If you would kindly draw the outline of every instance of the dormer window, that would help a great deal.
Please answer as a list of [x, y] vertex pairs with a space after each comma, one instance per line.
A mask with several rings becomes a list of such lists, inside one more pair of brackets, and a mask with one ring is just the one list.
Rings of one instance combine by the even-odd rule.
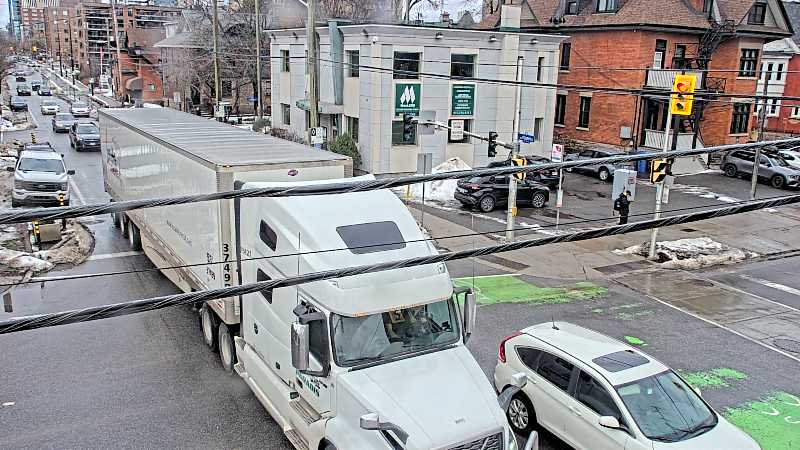
[[766, 10], [767, 6], [766, 3], [756, 2], [752, 7], [749, 13], [748, 18], [748, 24], [759, 25], [763, 25], [765, 22]]
[[616, 11], [616, 0], [597, 0], [597, 13], [607, 13]]

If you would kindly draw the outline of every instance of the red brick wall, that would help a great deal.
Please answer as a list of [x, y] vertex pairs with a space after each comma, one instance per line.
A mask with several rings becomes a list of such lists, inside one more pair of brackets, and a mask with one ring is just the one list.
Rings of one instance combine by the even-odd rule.
[[[790, 117], [794, 106], [800, 106], [800, 102], [789, 100], [782, 100], [779, 110], [779, 117], [768, 118], [767, 129], [772, 132], [784, 133], [796, 135], [800, 133], [800, 119], [794, 119]], [[783, 96], [800, 96], [800, 65], [800, 56], [796, 55], [791, 58], [788, 65], [788, 72], [786, 75], [786, 81]]]

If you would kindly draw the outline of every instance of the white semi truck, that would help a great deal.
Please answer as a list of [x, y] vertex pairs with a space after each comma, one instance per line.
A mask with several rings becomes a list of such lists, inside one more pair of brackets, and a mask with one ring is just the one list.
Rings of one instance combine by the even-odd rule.
[[[465, 344], [475, 325], [475, 299], [469, 292], [455, 291], [443, 262], [286, 287], [204, 304], [199, 312], [206, 344], [219, 350], [223, 366], [241, 376], [297, 449], [332, 450], [390, 449], [511, 450], [518, 446], [500, 405], [526, 381], [522, 378], [499, 398]], [[319, 271], [437, 254], [435, 247], [427, 240], [406, 207], [388, 190], [344, 194], [246, 199], [132, 211], [116, 217], [134, 245], [139, 243], [158, 267], [222, 261], [231, 262], [164, 271], [184, 291], [212, 288], [232, 283], [250, 283]], [[288, 184], [342, 181], [352, 170], [349, 159], [165, 109], [161, 110], [102, 110], [100, 116], [106, 188], [115, 201]], [[245, 140], [259, 150], [242, 156]], [[533, 436], [526, 447], [535, 445]]]

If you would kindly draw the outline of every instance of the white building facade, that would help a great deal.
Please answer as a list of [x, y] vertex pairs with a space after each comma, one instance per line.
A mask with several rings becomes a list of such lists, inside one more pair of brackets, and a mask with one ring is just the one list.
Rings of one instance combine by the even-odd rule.
[[[356, 139], [362, 159], [361, 170], [376, 174], [415, 173], [419, 153], [431, 153], [434, 166], [456, 156], [473, 167], [486, 165], [489, 161], [486, 142], [442, 131], [429, 135], [403, 133], [403, 114], [418, 116], [421, 111], [435, 111], [436, 120], [485, 136], [491, 131], [498, 131], [500, 141], [511, 142], [515, 112], [516, 88], [514, 84], [518, 56], [523, 57], [521, 98], [520, 131], [535, 136], [534, 142], [521, 144], [521, 153], [549, 156], [552, 146], [556, 91], [553, 85], [557, 82], [559, 49], [563, 36], [530, 34], [511, 31], [495, 32], [436, 27], [397, 25], [339, 25], [332, 22], [326, 27], [319, 27], [319, 95], [320, 125], [326, 128], [328, 140], [347, 132]], [[290, 129], [301, 135], [305, 133], [308, 123], [305, 29], [269, 30], [271, 40], [272, 126]], [[496, 159], [506, 159], [508, 151], [499, 146]]]

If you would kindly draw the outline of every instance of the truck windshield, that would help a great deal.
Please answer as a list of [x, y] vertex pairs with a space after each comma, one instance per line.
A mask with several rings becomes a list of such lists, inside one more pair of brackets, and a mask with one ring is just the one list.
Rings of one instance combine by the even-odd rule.
[[445, 300], [430, 304], [359, 317], [332, 315], [333, 341], [336, 363], [341, 366], [351, 366], [361, 363], [378, 361], [406, 353], [450, 345], [459, 339], [459, 320], [452, 300]]
[[19, 163], [18, 169], [24, 171], [49, 172], [59, 174], [64, 172], [64, 165], [59, 159], [46, 159], [26, 158], [22, 158]]

